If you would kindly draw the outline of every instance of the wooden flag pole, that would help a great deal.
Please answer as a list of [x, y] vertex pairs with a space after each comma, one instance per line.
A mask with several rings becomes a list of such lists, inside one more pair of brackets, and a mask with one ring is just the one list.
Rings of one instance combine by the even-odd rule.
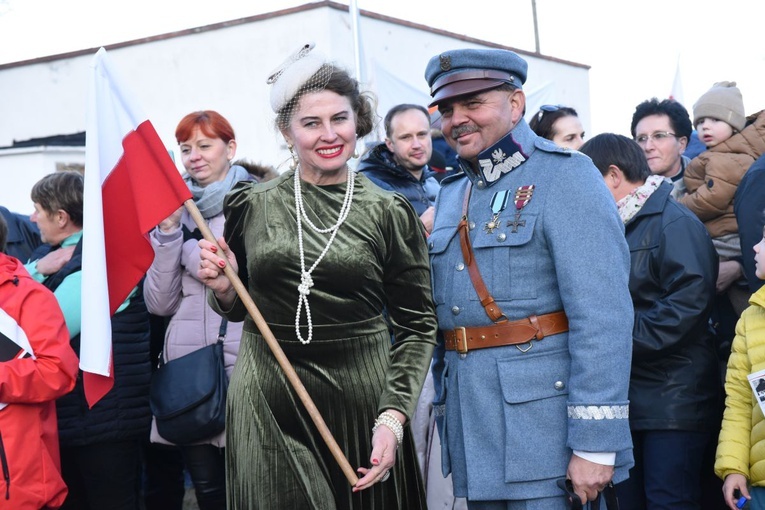
[[[358, 477], [326, 425], [324, 420], [285, 354], [250, 296], [248, 291], [231, 266], [228, 262], [224, 269], [224, 273], [231, 282], [237, 294], [242, 301], [275, 357], [283, 371], [305, 407], [323, 439], [351, 485], [355, 486], [358, 481]], [[218, 244], [193, 200], [189, 199], [184, 202], [185, 207], [200, 230], [204, 238], [218, 247], [219, 253], [223, 255], [223, 251]]]

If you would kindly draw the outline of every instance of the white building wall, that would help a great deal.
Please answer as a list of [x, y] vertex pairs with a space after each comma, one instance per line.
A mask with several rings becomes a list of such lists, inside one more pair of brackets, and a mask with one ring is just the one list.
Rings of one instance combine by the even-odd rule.
[[[189, 112], [202, 109], [215, 109], [229, 119], [237, 134], [237, 157], [277, 166], [289, 159], [283, 141], [273, 128], [273, 114], [269, 105], [269, 88], [265, 81], [270, 72], [301, 45], [313, 39], [317, 48], [354, 72], [354, 53], [349, 13], [336, 3], [288, 11], [284, 14], [209, 30], [203, 28], [187, 34], [132, 44], [108, 50], [113, 65], [157, 130], [163, 142], [177, 157], [178, 153], [173, 133], [178, 121]], [[44, 62], [0, 66], [0, 147], [12, 145], [12, 141], [85, 131], [86, 107], [90, 64], [96, 48], [86, 54]], [[379, 97], [378, 114], [382, 117], [389, 108], [399, 102], [428, 102], [428, 88], [423, 76], [429, 57], [449, 49], [494, 46], [409, 24], [362, 16], [359, 24], [363, 50], [365, 79]], [[586, 67], [523, 54], [529, 62], [529, 78], [525, 87], [529, 100], [527, 111], [531, 114], [543, 103], [567, 104], [579, 109], [585, 129], [589, 128], [589, 96], [588, 71]], [[38, 178], [51, 170], [43, 161], [8, 156], [0, 149], [0, 176], [14, 185], [0, 188], [0, 205], [10, 204], [12, 195], [28, 196], [28, 181], [14, 178], [20, 170]]]

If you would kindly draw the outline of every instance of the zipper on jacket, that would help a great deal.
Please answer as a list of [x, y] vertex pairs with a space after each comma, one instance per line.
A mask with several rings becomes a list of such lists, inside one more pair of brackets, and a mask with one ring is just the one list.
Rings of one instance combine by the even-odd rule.
[[6, 453], [2, 439], [2, 435], [0, 432], [0, 461], [2, 465], [2, 471], [3, 475], [6, 485], [6, 492], [5, 499], [8, 500], [10, 499], [10, 486], [11, 482], [9, 468]]

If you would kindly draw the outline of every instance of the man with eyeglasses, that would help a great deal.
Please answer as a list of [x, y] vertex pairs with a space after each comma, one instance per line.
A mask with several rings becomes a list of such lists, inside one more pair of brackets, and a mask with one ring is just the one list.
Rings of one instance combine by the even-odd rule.
[[653, 174], [662, 176], [673, 184], [674, 189], [671, 195], [675, 200], [686, 194], [686, 190], [683, 178], [684, 171], [690, 160], [683, 155], [690, 139], [692, 131], [692, 124], [687, 110], [679, 102], [669, 99], [659, 101], [656, 97], [641, 103], [637, 106], [632, 118], [631, 129], [632, 136], [644, 152], [648, 164]]
[[442, 473], [451, 473], [455, 496], [467, 497], [469, 510], [562, 510], [568, 507], [568, 485], [584, 501], [594, 501], [610, 483], [624, 480], [633, 462], [628, 415], [628, 396], [633, 320], [629, 288], [629, 252], [614, 201], [590, 159], [536, 135], [524, 120], [527, 62], [508, 50], [464, 49], [444, 52], [430, 59], [425, 75], [442, 118], [443, 135], [458, 154], [462, 173], [444, 179], [436, 204], [434, 228], [429, 239], [433, 287], [440, 332], [434, 355], [435, 412], [442, 442]]

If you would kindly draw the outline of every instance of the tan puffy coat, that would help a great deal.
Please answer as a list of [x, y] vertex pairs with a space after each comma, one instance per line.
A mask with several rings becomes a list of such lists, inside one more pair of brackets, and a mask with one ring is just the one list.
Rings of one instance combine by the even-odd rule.
[[690, 162], [684, 173], [684, 180], [688, 194], [678, 200], [696, 214], [705, 225], [712, 238], [717, 238], [726, 234], [737, 233], [738, 228], [733, 208], [733, 201], [736, 190], [743, 176], [754, 161], [765, 152], [765, 110], [748, 117], [749, 125], [724, 142], [702, 153]]
[[765, 287], [761, 287], [750, 299], [751, 306], [744, 311], [736, 326], [736, 334], [728, 364], [725, 387], [726, 395], [726, 406], [716, 454], [715, 473], [722, 479], [733, 473], [740, 473], [747, 477], [752, 485], [765, 486], [765, 420], [747, 378], [749, 374], [765, 369]]

